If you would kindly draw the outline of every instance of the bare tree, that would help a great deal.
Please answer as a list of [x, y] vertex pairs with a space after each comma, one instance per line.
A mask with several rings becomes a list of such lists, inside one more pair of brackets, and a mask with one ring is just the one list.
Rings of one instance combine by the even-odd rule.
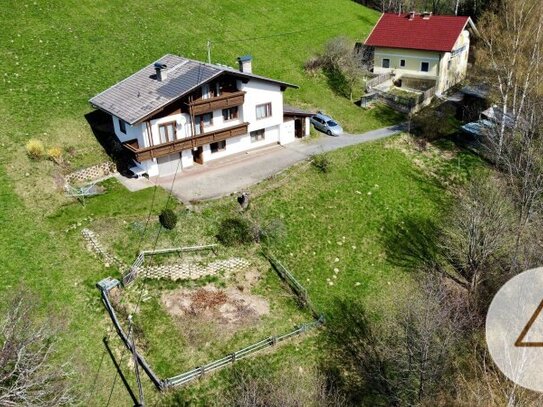
[[306, 406], [325, 407], [340, 407], [346, 405], [345, 397], [330, 383], [322, 372], [314, 369], [297, 369], [291, 365], [286, 367], [275, 373], [269, 372], [264, 362], [256, 360], [257, 369], [254, 365], [238, 367], [234, 374], [234, 384], [230, 390], [226, 402], [227, 406], [246, 407], [302, 407]]
[[31, 301], [23, 295], [17, 295], [15, 299], [11, 304], [0, 326], [0, 406], [58, 406], [74, 404], [73, 394], [67, 384], [68, 370], [66, 365], [56, 366], [51, 362], [53, 337], [54, 333], [51, 329], [49, 323], [37, 325], [33, 319]]
[[350, 394], [352, 403], [358, 405], [370, 400], [373, 405], [418, 405], [432, 399], [444, 386], [442, 380], [451, 372], [451, 354], [467, 323], [466, 317], [471, 314], [465, 312], [463, 301], [454, 300], [440, 276], [431, 275], [426, 277], [421, 287], [410, 291], [395, 299], [397, 309], [387, 309], [386, 315], [393, 315], [389, 318], [369, 314], [363, 306], [352, 301], [340, 303], [336, 318], [328, 323], [328, 330], [332, 343], [332, 358], [339, 363], [347, 381], [345, 386]]
[[507, 251], [511, 246], [511, 204], [500, 188], [495, 185], [499, 184], [497, 179], [490, 181], [482, 179], [473, 181], [466, 190], [452, 209], [444, 224], [439, 244], [446, 262], [440, 269], [470, 293], [472, 299], [476, 304], [479, 291], [479, 286], [495, 272], [503, 256], [507, 256]]
[[[483, 46], [479, 53], [480, 59], [479, 63], [485, 82], [495, 85], [497, 96], [497, 102], [504, 115], [512, 118], [512, 132], [514, 133], [518, 124], [522, 122], [521, 118], [526, 115], [526, 103], [529, 96], [541, 91], [539, 83], [543, 65], [543, 17], [540, 0], [510, 0], [502, 3], [498, 13], [488, 11], [482, 16], [479, 26]], [[501, 156], [507, 125], [507, 120], [502, 120], [499, 124], [499, 129], [497, 133], [497, 155]]]

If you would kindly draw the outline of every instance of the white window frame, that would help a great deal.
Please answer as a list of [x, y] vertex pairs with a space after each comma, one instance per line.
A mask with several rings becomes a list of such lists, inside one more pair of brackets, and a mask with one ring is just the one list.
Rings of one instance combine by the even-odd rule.
[[[177, 124], [174, 120], [170, 122], [166, 122], [158, 125], [159, 138], [160, 144], [162, 144], [174, 141], [177, 139]], [[165, 129], [164, 138], [161, 132], [161, 131], [162, 127], [163, 128]], [[173, 134], [170, 134], [169, 130], [167, 129], [171, 127]]]
[[[235, 107], [231, 107], [223, 109], [222, 110], [223, 121], [230, 121], [235, 120], [239, 118], [239, 107], [237, 106], [233, 106]], [[231, 115], [232, 110], [233, 111], [235, 112], [235, 115]], [[225, 114], [226, 112], [226, 116]]]
[[[390, 67], [390, 58], [382, 58], [382, 63], [381, 67], [387, 69], [391, 68]], [[385, 66], [385, 61], [387, 61], [387, 66]]]
[[406, 60], [404, 59], [400, 59], [400, 64], [398, 65], [402, 68], [405, 68], [406, 66]]
[[[259, 120], [267, 118], [272, 116], [272, 104], [271, 102], [267, 102], [262, 104], [256, 105], [255, 110], [256, 120]], [[259, 109], [264, 109], [263, 116], [261, 111], [259, 114]]]

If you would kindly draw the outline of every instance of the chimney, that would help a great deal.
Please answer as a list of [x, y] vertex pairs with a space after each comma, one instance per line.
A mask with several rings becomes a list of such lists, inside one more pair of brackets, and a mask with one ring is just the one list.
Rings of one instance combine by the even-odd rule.
[[416, 13], [415, 11], [410, 11], [412, 12], [409, 12], [408, 16], [408, 20], [410, 21], [414, 20]]
[[167, 65], [163, 63], [159, 62], [155, 62], [154, 65], [155, 70], [156, 74], [156, 79], [161, 82], [167, 79], [167, 70], [166, 72]]
[[239, 69], [241, 72], [248, 73], [252, 73], [252, 58], [249, 54], [244, 56], [238, 57]]
[[422, 18], [425, 20], [429, 20], [432, 14], [432, 12], [431, 12], [426, 11], [422, 13]]

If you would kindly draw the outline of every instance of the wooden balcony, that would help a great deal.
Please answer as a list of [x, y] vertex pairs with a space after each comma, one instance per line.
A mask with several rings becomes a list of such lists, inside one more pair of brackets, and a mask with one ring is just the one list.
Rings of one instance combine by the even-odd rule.
[[225, 93], [220, 96], [210, 98], [206, 99], [198, 99], [194, 101], [189, 104], [191, 106], [193, 115], [198, 115], [214, 111], [236, 106], [240, 106], [244, 103], [244, 99], [245, 91], [237, 91], [235, 92], [229, 92]]
[[242, 135], [247, 134], [248, 123], [244, 123], [230, 127], [201, 134], [194, 137], [181, 139], [149, 147], [140, 148], [136, 139], [122, 144], [125, 148], [134, 154], [134, 158], [139, 162], [168, 155], [223, 140]]

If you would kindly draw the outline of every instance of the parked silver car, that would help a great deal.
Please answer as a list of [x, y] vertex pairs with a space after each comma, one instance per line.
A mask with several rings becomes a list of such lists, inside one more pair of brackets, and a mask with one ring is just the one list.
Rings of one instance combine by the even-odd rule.
[[329, 116], [326, 115], [318, 111], [316, 115], [312, 116], [310, 120], [313, 125], [315, 129], [325, 133], [331, 136], [338, 136], [342, 134], [343, 130], [341, 126], [333, 119]]

